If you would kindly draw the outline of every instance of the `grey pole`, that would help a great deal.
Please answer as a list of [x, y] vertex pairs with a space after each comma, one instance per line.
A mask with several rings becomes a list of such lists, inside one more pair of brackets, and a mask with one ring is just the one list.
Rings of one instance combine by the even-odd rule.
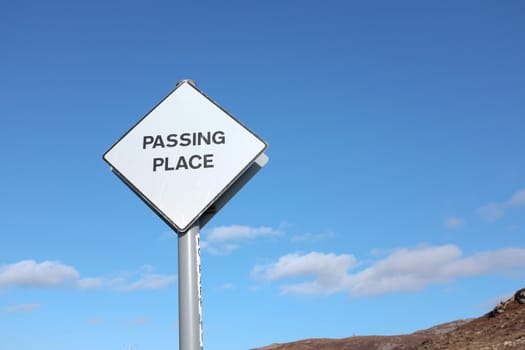
[[[189, 230], [178, 235], [178, 267], [179, 313], [179, 350], [203, 350], [202, 319], [201, 284], [200, 274], [201, 272], [200, 259], [200, 228], [199, 219]], [[189, 79], [178, 81], [177, 87], [184, 83], [188, 83], [196, 88], [196, 82]]]
[[178, 275], [179, 305], [179, 350], [203, 350], [202, 337], [202, 316], [200, 268], [200, 226], [198, 221], [186, 232], [178, 235]]

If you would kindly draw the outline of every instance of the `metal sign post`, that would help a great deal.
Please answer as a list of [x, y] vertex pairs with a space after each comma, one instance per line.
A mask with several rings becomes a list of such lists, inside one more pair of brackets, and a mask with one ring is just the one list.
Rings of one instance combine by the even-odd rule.
[[173, 229], [178, 233], [179, 338], [179, 350], [203, 350], [200, 254], [200, 230], [268, 161], [268, 157], [263, 153], [267, 146], [265, 142], [201, 91], [192, 80], [181, 80], [176, 88], [140, 120], [103, 155], [103, 159], [109, 164], [113, 172]]
[[203, 346], [202, 319], [201, 277], [200, 253], [200, 227], [197, 221], [187, 232], [179, 234], [178, 239], [178, 275], [179, 305], [179, 350], [201, 350]]

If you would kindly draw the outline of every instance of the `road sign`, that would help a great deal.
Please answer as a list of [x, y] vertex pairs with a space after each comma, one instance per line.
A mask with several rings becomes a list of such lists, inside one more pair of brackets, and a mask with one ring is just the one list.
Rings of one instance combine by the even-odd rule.
[[189, 81], [182, 81], [176, 88], [134, 126], [104, 154], [103, 158], [111, 167], [113, 171], [159, 215], [178, 232], [184, 232], [218, 200], [247, 169], [252, 168], [255, 160], [262, 156], [267, 146], [266, 143], [198, 89]]

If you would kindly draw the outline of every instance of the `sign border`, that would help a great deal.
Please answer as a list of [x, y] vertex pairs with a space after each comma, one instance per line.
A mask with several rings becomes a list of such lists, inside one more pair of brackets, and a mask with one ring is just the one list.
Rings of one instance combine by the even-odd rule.
[[[110, 167], [112, 171], [120, 179], [137, 195], [167, 224], [176, 231], [180, 233], [184, 233], [190, 229], [222, 195], [250, 168], [255, 161], [267, 149], [268, 144], [241, 122], [217, 103], [195, 86], [193, 82], [189, 80], [183, 80], [178, 83], [176, 87], [142, 117], [103, 154], [102, 158]], [[185, 227], [178, 227], [173, 221], [148, 198], [129, 180], [121, 173], [116, 168], [106, 157], [107, 154], [159, 106], [180, 87], [187, 83], [201, 95], [231, 118], [256, 138], [263, 143], [264, 146], [260, 152], [256, 154], [250, 162], [200, 211]]]

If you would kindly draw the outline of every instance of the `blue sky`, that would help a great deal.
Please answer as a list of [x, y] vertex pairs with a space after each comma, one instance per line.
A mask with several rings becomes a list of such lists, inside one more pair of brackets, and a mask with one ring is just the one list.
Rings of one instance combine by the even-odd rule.
[[0, 13], [0, 112], [2, 123], [0, 142], [2, 196], [0, 228], [0, 348], [21, 350], [66, 349], [169, 349], [178, 348], [177, 236], [114, 175], [100, 157], [108, 148], [183, 79], [193, 78], [202, 90], [268, 142], [268, 165], [202, 230], [202, 264], [204, 347], [208, 349], [244, 349], [303, 338], [405, 333], [455, 319], [479, 316], [525, 284], [525, 164], [523, 160], [525, 120], [525, 5], [519, 1], [426, 1], [238, 1], [189, 3], [174, 1], [45, 1], [2, 2]]

